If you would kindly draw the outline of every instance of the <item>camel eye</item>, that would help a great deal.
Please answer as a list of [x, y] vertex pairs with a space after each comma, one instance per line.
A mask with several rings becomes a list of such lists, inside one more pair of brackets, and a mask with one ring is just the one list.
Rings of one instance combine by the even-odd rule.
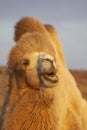
[[24, 66], [28, 66], [30, 64], [30, 60], [28, 59], [24, 59], [22, 62], [22, 63]]

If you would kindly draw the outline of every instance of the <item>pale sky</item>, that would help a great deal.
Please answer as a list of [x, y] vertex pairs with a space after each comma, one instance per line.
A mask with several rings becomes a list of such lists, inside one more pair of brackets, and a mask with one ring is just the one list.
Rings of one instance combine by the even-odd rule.
[[25, 16], [30, 16], [35, 17], [42, 21], [44, 23], [46, 23], [51, 24], [55, 26], [62, 42], [68, 67], [72, 69], [86, 69], [87, 71], [87, 0], [52, 0], [54, 1], [48, 0], [36, 0], [38, 1], [32, 0], [0, 0], [0, 45], [0, 65], [6, 65], [9, 52], [10, 48], [15, 44], [13, 39], [14, 31], [14, 27], [17, 21], [21, 18]]

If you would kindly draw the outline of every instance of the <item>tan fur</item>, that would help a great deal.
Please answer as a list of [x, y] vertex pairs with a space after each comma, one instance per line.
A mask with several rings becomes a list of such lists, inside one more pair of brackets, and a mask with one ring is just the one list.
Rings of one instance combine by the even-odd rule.
[[64, 64], [65, 66], [66, 62], [65, 64], [65, 59], [63, 50], [61, 42], [55, 29], [54, 26], [50, 25], [43, 25], [43, 23], [38, 20], [34, 18], [29, 17], [25, 17], [23, 18], [17, 22], [17, 23], [15, 27], [15, 32], [14, 39], [16, 42], [20, 39], [21, 35], [27, 32], [31, 32], [29, 33], [34, 32], [38, 32], [42, 34], [42, 35], [46, 37], [50, 40], [50, 38], [52, 42], [53, 41], [56, 47], [57, 51], [63, 65]]
[[[30, 33], [32, 34], [27, 33], [22, 36], [18, 42], [12, 49], [8, 60], [8, 64], [11, 75], [10, 80], [9, 90], [5, 101], [6, 102], [4, 106], [3, 106], [0, 124], [1, 130], [36, 130], [87, 130], [87, 103], [82, 97], [80, 92], [77, 87], [74, 79], [66, 67], [62, 64], [60, 59], [58, 55], [56, 53], [55, 47], [51, 41], [52, 40], [48, 40], [47, 36], [44, 35], [39, 32], [37, 33]], [[39, 89], [41, 84], [40, 85], [40, 80], [38, 77], [37, 69], [36, 65], [37, 59], [37, 55], [42, 53], [46, 53], [52, 56], [56, 59], [57, 70], [57, 74], [59, 81], [57, 85], [51, 88], [45, 88]], [[21, 62], [23, 58], [29, 58], [30, 60], [30, 66], [26, 68], [26, 67], [22, 66]], [[30, 83], [30, 87], [26, 82], [26, 78], [29, 78], [28, 77], [32, 80], [28, 80]]]

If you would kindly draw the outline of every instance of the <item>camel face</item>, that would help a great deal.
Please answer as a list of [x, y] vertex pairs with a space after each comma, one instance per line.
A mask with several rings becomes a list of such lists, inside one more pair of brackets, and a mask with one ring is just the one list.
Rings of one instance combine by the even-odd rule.
[[46, 88], [55, 86], [58, 81], [58, 78], [56, 73], [57, 73], [56, 63], [54, 57], [45, 53], [34, 53], [30, 55], [26, 54], [19, 60], [16, 66], [15, 70], [18, 78], [20, 77], [21, 79], [25, 80], [26, 84], [30, 87], [36, 89], [40, 89], [42, 87], [46, 87]]
[[[11, 51], [9, 58], [8, 65], [9, 65], [9, 69], [13, 71], [13, 73], [15, 72], [18, 81], [19, 83], [22, 79], [22, 82], [26, 83], [26, 87], [27, 85], [30, 86], [32, 88], [40, 89], [42, 87], [51, 87], [55, 86], [58, 81], [57, 73], [57, 69], [56, 60], [55, 50], [51, 42], [43, 37], [43, 36], [38, 33], [34, 33], [32, 34], [26, 33], [28, 34], [24, 34], [19, 41], [19, 42], [16, 46], [15, 45]], [[25, 86], [24, 84], [23, 86]]]

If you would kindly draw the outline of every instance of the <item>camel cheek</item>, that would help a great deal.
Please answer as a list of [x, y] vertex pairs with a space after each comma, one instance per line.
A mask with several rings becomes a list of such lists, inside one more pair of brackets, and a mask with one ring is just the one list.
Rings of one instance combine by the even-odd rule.
[[40, 81], [37, 73], [32, 73], [32, 71], [30, 75], [30, 72], [27, 76], [27, 81], [29, 85], [33, 88], [35, 88], [39, 89], [40, 83]]

